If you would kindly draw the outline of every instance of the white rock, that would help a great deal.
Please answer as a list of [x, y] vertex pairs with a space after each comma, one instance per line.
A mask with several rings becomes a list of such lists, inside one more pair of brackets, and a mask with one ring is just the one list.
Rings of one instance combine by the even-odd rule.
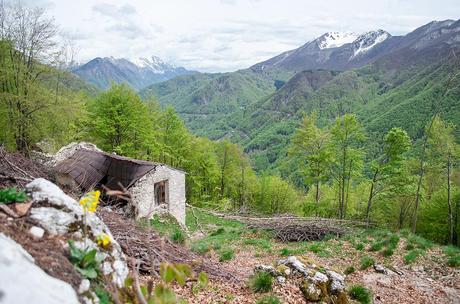
[[2, 303], [29, 304], [29, 303], [58, 304], [64, 303], [75, 304], [79, 303], [77, 295], [71, 286], [67, 283], [52, 277], [47, 274], [34, 263], [34, 259], [17, 243], [0, 232], [0, 294], [2, 294], [0, 301]]
[[328, 278], [326, 275], [320, 272], [316, 272], [312, 278], [311, 280], [316, 284], [319, 283], [323, 283], [328, 282], [329, 279]]
[[113, 272], [113, 269], [110, 263], [111, 262], [104, 262], [102, 266], [102, 271], [104, 275], [108, 275]]
[[259, 271], [268, 273], [273, 276], [278, 276], [279, 274], [279, 273], [273, 266], [269, 265], [257, 265], [254, 270], [255, 272]]
[[331, 282], [330, 287], [331, 293], [335, 294], [341, 292], [345, 291], [346, 289], [345, 277], [338, 273], [327, 269], [326, 273]]
[[283, 285], [284, 283], [285, 285], [286, 279], [286, 278], [282, 276], [277, 276], [276, 278], [279, 284]]
[[308, 276], [308, 270], [310, 269], [295, 256], [290, 256], [286, 259], [285, 259], [278, 261], [278, 265], [282, 265], [281, 264], [291, 267], [295, 270], [305, 275], [306, 276]]
[[83, 279], [80, 284], [79, 286], [78, 293], [80, 294], [84, 293], [90, 289], [90, 281], [87, 279]]
[[[83, 209], [76, 200], [66, 195], [58, 186], [43, 178], [39, 178], [29, 183], [26, 187], [32, 198], [36, 206], [41, 202], [46, 202], [49, 207], [32, 207], [30, 212], [31, 218], [35, 220], [51, 234], [64, 234], [68, 232], [70, 226], [74, 227], [83, 226]], [[82, 229], [73, 233], [72, 238], [78, 248], [83, 249], [88, 248], [97, 250], [97, 258], [104, 262], [111, 263], [114, 270], [112, 273], [112, 281], [121, 287], [129, 272], [125, 257], [120, 246], [113, 237], [108, 228], [100, 218], [95, 213], [87, 213], [86, 216], [87, 235], [93, 238], [92, 240], [88, 238], [85, 243], [83, 239]], [[112, 251], [108, 252], [103, 250], [94, 243], [96, 237], [104, 233], [111, 238]]]
[[30, 214], [30, 218], [34, 219], [52, 235], [61, 235], [67, 233], [70, 225], [76, 222], [77, 220], [73, 214], [64, 211], [49, 207], [40, 207], [36, 208], [31, 208]]
[[29, 230], [29, 234], [33, 236], [35, 238], [39, 239], [43, 237], [45, 232], [45, 230], [43, 228], [35, 226], [32, 226]]

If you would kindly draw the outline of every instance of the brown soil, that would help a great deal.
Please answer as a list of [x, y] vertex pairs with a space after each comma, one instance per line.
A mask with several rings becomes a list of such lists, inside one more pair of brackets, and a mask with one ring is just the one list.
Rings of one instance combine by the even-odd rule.
[[52, 276], [68, 283], [77, 290], [82, 278], [75, 270], [73, 266], [68, 259], [67, 254], [63, 246], [66, 239], [62, 239], [50, 236], [46, 232], [44, 237], [38, 240], [34, 239], [28, 232], [28, 230], [33, 224], [26, 218], [12, 219], [8, 219], [2, 214], [0, 214], [0, 232], [8, 236], [19, 244], [35, 259], [35, 263], [47, 273]]
[[98, 214], [103, 220], [110, 230], [114, 238], [120, 245], [125, 254], [129, 257], [129, 265], [131, 269], [136, 269], [136, 260], [140, 262], [139, 269], [142, 274], [158, 274], [161, 262], [189, 264], [197, 274], [202, 271], [206, 272], [209, 277], [215, 279], [222, 279], [228, 281], [235, 280], [235, 276], [230, 272], [223, 270], [184, 247], [173, 243], [167, 239], [160, 236], [151, 229], [139, 227], [134, 220], [117, 213], [106, 208], [98, 209]]

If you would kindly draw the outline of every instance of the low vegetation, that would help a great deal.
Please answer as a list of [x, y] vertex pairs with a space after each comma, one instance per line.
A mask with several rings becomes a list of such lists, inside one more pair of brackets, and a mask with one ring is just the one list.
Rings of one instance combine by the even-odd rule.
[[254, 274], [250, 279], [249, 284], [251, 288], [254, 292], [257, 292], [262, 293], [271, 291], [273, 287], [273, 277], [269, 273], [261, 271], [259, 271], [254, 273]]
[[355, 285], [350, 288], [349, 293], [350, 297], [358, 301], [359, 303], [364, 304], [371, 304], [372, 302], [372, 294], [368, 289], [361, 285]]

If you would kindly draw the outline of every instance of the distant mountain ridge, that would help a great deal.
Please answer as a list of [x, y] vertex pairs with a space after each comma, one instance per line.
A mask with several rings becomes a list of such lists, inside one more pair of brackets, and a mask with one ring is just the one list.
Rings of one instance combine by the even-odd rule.
[[130, 60], [125, 58], [103, 57], [105, 58], [98, 57], [91, 60], [85, 64], [74, 67], [71, 71], [79, 76], [82, 80], [92, 84], [101, 89], [107, 89], [110, 85], [112, 81], [116, 83], [125, 83], [137, 90], [139, 90], [155, 83], [171, 79], [177, 76], [192, 74], [197, 72], [188, 70], [182, 67], [177, 67], [171, 64], [165, 62], [158, 57], [154, 56], [150, 58], [139, 58], [135, 60]]
[[242, 145], [251, 156], [257, 169], [262, 170], [279, 168], [280, 162], [285, 156], [290, 136], [295, 129], [303, 113], [317, 112], [320, 124], [327, 125], [337, 116], [347, 113], [356, 113], [368, 131], [374, 133], [377, 139], [392, 126], [404, 127], [415, 140], [419, 137], [426, 121], [437, 107], [442, 107], [444, 119], [460, 127], [460, 79], [454, 79], [448, 96], [439, 96], [452, 74], [460, 70], [460, 20], [432, 21], [403, 36], [394, 36], [381, 29], [358, 35], [351, 33], [327, 33], [303, 45], [245, 69], [230, 73], [185, 75], [150, 86], [140, 92], [143, 97], [154, 94], [163, 106], [173, 106], [194, 133], [215, 139], [228, 138]]

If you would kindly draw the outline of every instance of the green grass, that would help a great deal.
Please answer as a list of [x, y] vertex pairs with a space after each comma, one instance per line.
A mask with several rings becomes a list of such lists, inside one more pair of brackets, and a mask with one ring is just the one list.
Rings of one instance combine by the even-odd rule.
[[363, 251], [365, 247], [366, 246], [362, 243], [357, 243], [354, 248], [359, 251]]
[[175, 243], [180, 244], [184, 244], [186, 239], [186, 234], [180, 229], [175, 229], [171, 235], [170, 234], [170, 239]]
[[369, 256], [363, 256], [361, 259], [361, 269], [364, 270], [372, 266], [375, 262], [373, 258]]
[[414, 263], [420, 254], [420, 251], [415, 249], [410, 251], [404, 256], [404, 261], [407, 265], [408, 264]]
[[356, 300], [360, 303], [363, 304], [368, 304], [372, 303], [372, 294], [370, 290], [365, 287], [361, 285], [355, 285], [350, 288], [348, 294], [349, 292], [350, 297]]
[[210, 244], [202, 243], [194, 243], [193, 245], [192, 243], [191, 249], [192, 251], [197, 253], [201, 255], [203, 255], [210, 251], [211, 249], [212, 248], [208, 245]]
[[248, 245], [250, 245], [264, 249], [269, 250], [271, 249], [271, 245], [270, 241], [266, 239], [262, 239], [248, 238], [243, 241], [243, 244]]
[[355, 272], [355, 270], [354, 266], [349, 266], [345, 269], [344, 273], [347, 275]]
[[260, 293], [272, 291], [273, 285], [273, 278], [269, 273], [260, 271], [262, 272], [257, 272], [252, 276], [251, 277], [249, 283], [250, 288], [255, 292], [262, 292]]
[[457, 256], [453, 256], [449, 257], [448, 261], [448, 265], [451, 267], [460, 267], [460, 255], [455, 255]]
[[178, 230], [182, 230], [182, 228], [174, 217], [165, 214], [165, 215], [158, 216], [160, 215], [154, 215], [148, 222], [144, 221], [139, 222], [140, 226], [145, 228], [148, 226], [152, 228], [158, 233], [163, 236], [171, 236]]
[[460, 248], [457, 247], [452, 245], [448, 245], [450, 246], [445, 246], [443, 249], [443, 253], [448, 256], [454, 256], [458, 254], [460, 254]]
[[222, 250], [219, 253], [219, 261], [224, 262], [224, 261], [228, 261], [234, 258], [234, 253], [233, 249], [227, 248]]
[[279, 298], [273, 295], [269, 295], [271, 296], [266, 296], [260, 299], [255, 303], [258, 304], [281, 304], [281, 301], [278, 299]]
[[384, 246], [384, 242], [382, 241], [376, 241], [373, 243], [372, 244], [370, 248], [370, 251], [375, 251], [373, 252], [380, 251]]

